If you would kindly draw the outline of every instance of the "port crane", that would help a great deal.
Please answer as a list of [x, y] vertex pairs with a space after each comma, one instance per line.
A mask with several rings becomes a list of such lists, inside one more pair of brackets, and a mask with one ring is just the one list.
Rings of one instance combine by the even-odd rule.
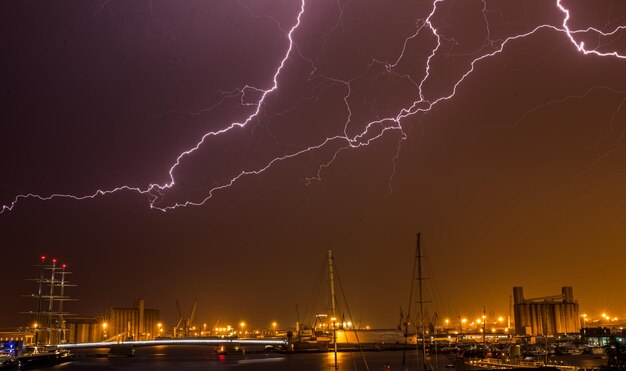
[[181, 310], [180, 305], [178, 301], [176, 301], [176, 305], [179, 315], [179, 319], [174, 329], [174, 337], [189, 337], [189, 331], [193, 329], [196, 318], [197, 306], [197, 299], [195, 299], [189, 317], [184, 317]]

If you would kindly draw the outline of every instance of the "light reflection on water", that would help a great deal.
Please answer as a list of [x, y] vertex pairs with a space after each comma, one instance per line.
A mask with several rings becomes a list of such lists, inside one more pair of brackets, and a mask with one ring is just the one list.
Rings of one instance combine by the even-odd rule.
[[[115, 358], [79, 357], [72, 363], [46, 368], [50, 370], [85, 371], [90, 370], [122, 370], [126, 371], [137, 370], [188, 371], [194, 370], [277, 371], [334, 371], [334, 353], [283, 354], [273, 353], [256, 353], [217, 355], [213, 352], [213, 347], [201, 346], [167, 346], [156, 349], [138, 348], [135, 357], [127, 358]], [[341, 352], [337, 354], [338, 369], [342, 371], [355, 370], [365, 370], [378, 371], [388, 364], [392, 371], [402, 371], [403, 351], [379, 351], [377, 352]], [[587, 368], [600, 367], [605, 361], [591, 355], [550, 357], [550, 360]], [[452, 371], [451, 363], [445, 355], [430, 356], [427, 362], [439, 371]], [[408, 370], [416, 370], [421, 362], [415, 350], [406, 352], [406, 359]]]

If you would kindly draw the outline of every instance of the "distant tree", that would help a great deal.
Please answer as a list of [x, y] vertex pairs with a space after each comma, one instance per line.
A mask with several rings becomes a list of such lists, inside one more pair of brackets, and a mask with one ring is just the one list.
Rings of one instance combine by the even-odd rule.
[[626, 369], [626, 347], [624, 344], [617, 340], [615, 336], [611, 336], [609, 343], [606, 347], [606, 354], [608, 358], [607, 369], [613, 370], [618, 369]]

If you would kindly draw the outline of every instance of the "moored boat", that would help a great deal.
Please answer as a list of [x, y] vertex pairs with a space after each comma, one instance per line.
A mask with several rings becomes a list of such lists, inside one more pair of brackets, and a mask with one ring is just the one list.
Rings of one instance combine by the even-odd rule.
[[31, 349], [27, 349], [25, 353], [17, 357], [20, 369], [36, 368], [50, 366], [59, 364], [69, 362], [73, 359], [73, 354], [66, 350], [61, 350], [54, 348], [41, 348], [35, 347]]
[[572, 344], [563, 344], [565, 345], [561, 345], [556, 348], [556, 354], [561, 355], [569, 355], [567, 356], [575, 355], [579, 355], [583, 353], [583, 350], [579, 348]]
[[18, 366], [18, 361], [16, 357], [10, 355], [6, 355], [2, 354], [1, 356], [0, 354], [0, 370], [10, 369], [17, 368]]
[[547, 370], [578, 371], [578, 367], [558, 364], [552, 364], [539, 361], [534, 361], [516, 360], [495, 358], [465, 359], [459, 357], [455, 362], [455, 370], [481, 370], [485, 369], [508, 370], [540, 369]]

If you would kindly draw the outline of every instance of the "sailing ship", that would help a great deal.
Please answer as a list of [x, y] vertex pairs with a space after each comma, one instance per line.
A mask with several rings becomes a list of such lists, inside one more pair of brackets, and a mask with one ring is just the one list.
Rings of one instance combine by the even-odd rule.
[[[64, 316], [69, 315], [63, 308], [64, 301], [73, 300], [65, 294], [65, 287], [76, 286], [70, 284], [66, 277], [69, 273], [66, 264], [57, 264], [57, 259], [52, 258], [49, 264], [45, 256], [41, 256], [40, 264], [36, 265], [39, 269], [39, 277], [31, 280], [37, 283], [38, 289], [36, 294], [26, 296], [36, 299], [37, 307], [35, 311], [24, 312], [22, 313], [34, 316], [33, 332], [34, 330], [33, 345], [24, 347], [20, 354], [14, 356], [20, 368], [32, 368], [49, 366], [67, 362], [73, 360], [73, 354], [66, 350], [58, 349], [55, 345], [66, 342], [66, 332]], [[47, 317], [46, 325], [42, 327], [41, 322]], [[42, 307], [47, 300], [47, 311]], [[50, 271], [49, 277], [45, 276], [45, 271]], [[48, 293], [43, 292], [48, 288]]]
[[312, 325], [308, 326], [298, 322], [296, 326], [296, 338], [293, 344], [293, 351], [299, 352], [326, 351], [341, 351], [395, 349], [403, 347], [404, 339], [402, 331], [395, 329], [380, 329], [358, 328], [351, 317], [349, 308], [345, 302], [348, 315], [347, 321], [339, 309], [338, 302], [336, 298], [336, 281], [340, 287], [332, 250], [327, 250], [328, 301], [330, 305], [327, 313], [316, 313], [313, 317]]

